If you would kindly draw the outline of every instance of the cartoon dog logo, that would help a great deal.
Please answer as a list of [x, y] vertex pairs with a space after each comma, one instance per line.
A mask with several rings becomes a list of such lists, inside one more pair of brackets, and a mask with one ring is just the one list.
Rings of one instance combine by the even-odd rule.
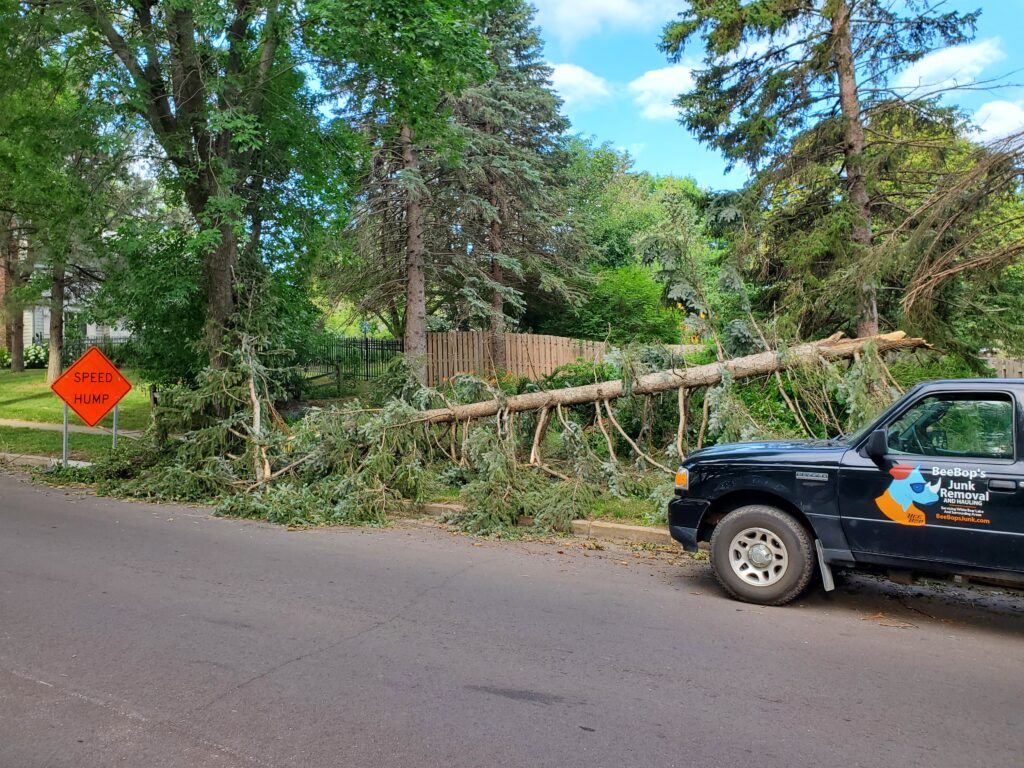
[[916, 506], [934, 504], [939, 498], [938, 492], [942, 479], [937, 479], [931, 484], [926, 483], [919, 466], [913, 467], [909, 465], [898, 464], [893, 466], [889, 472], [893, 480], [884, 494], [876, 499], [876, 504], [885, 516], [897, 523], [910, 526], [923, 526], [927, 523], [925, 513]]

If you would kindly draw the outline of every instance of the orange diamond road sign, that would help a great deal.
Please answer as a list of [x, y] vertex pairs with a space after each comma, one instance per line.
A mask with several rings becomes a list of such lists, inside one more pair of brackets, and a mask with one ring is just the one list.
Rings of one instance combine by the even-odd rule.
[[92, 347], [64, 372], [51, 388], [87, 425], [94, 426], [131, 390], [132, 386], [111, 361], [97, 347]]

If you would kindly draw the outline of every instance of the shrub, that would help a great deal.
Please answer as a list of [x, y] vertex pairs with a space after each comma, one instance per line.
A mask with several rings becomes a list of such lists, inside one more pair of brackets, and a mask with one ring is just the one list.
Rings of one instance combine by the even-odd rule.
[[900, 356], [889, 366], [893, 377], [903, 388], [908, 388], [922, 381], [937, 379], [967, 378], [982, 375], [991, 375], [985, 370], [979, 371], [977, 366], [957, 355], [945, 355], [936, 352], [924, 351]]
[[598, 363], [582, 360], [557, 367], [554, 371], [541, 379], [542, 389], [558, 389], [586, 385], [617, 378], [620, 374], [616, 367], [608, 363]]
[[24, 348], [24, 364], [26, 369], [39, 369], [47, 367], [49, 354], [48, 347], [40, 344], [33, 344]]
[[550, 313], [534, 320], [536, 333], [547, 333], [581, 339], [608, 340], [613, 344], [646, 343], [680, 343], [682, 312], [665, 306], [662, 297], [663, 289], [648, 269], [637, 265], [629, 265], [597, 273], [595, 282], [581, 306], [567, 310], [564, 306], [554, 307]]
[[5, 368], [10, 368], [11, 362], [11, 355], [9, 351], [4, 347], [0, 347], [0, 369]]

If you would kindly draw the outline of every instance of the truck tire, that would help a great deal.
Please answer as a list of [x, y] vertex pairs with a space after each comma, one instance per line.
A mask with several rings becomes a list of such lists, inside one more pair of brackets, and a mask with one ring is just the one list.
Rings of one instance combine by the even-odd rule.
[[712, 569], [718, 581], [732, 597], [746, 602], [774, 606], [786, 604], [799, 596], [808, 586], [815, 570], [814, 550], [811, 536], [804, 526], [790, 515], [772, 506], [757, 504], [735, 509], [723, 518], [714, 529], [710, 543]]

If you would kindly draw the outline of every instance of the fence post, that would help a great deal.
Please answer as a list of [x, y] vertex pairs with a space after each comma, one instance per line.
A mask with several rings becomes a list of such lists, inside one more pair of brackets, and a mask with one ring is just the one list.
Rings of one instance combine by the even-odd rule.
[[334, 367], [335, 369], [336, 386], [337, 396], [341, 398], [342, 390], [342, 367], [340, 362], [336, 362]]

